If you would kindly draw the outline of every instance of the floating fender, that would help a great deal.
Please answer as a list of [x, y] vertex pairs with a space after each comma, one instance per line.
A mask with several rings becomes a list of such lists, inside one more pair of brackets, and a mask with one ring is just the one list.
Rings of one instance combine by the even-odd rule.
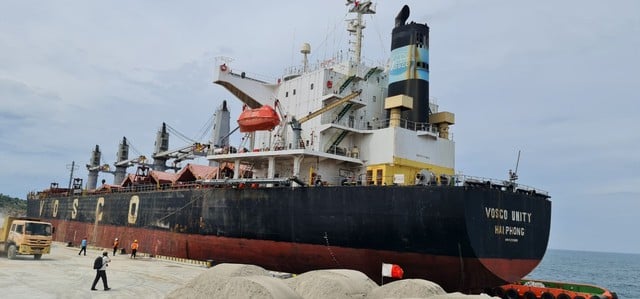
[[585, 297], [578, 295], [579, 296], [576, 296], [572, 299], [585, 299]]
[[611, 292], [612, 296], [612, 299], [618, 299], [617, 293], [613, 292]]
[[537, 297], [533, 292], [529, 291], [528, 291], [524, 293], [523, 298], [524, 299], [537, 299]]
[[570, 296], [565, 293], [560, 293], [559, 295], [558, 293], [557, 299], [571, 299], [571, 296]]
[[504, 298], [505, 293], [504, 289], [500, 287], [495, 287], [494, 290], [493, 295], [496, 297]]
[[502, 297], [505, 299], [517, 299], [519, 298], [519, 294], [518, 293], [515, 289], [511, 288], [506, 291], [504, 296]]
[[605, 298], [607, 297], [598, 295], [594, 295], [589, 298], [590, 299], [607, 299]]
[[540, 299], [556, 299], [554, 295], [553, 294], [548, 292], [545, 292], [541, 294]]

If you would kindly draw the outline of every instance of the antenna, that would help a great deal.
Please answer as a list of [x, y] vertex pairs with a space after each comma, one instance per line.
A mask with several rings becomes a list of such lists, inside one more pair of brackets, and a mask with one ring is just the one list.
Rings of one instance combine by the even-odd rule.
[[75, 161], [72, 161], [71, 165], [67, 165], [67, 168], [70, 169], [70, 175], [69, 180], [68, 193], [69, 197], [71, 194], [71, 189], [73, 177], [74, 170], [78, 169], [79, 168], [75, 165]]
[[521, 152], [522, 151], [518, 150], [518, 154], [515, 169], [515, 171], [513, 171], [509, 170], [509, 179], [511, 182], [515, 182], [518, 178], [517, 171], [518, 171], [519, 161]]
[[352, 35], [354, 39], [351, 43], [354, 47], [349, 51], [353, 53], [352, 62], [359, 66], [361, 59], [361, 52], [363, 35], [362, 32], [365, 27], [363, 19], [363, 14], [375, 14], [375, 6], [371, 1], [367, 0], [363, 1], [351, 0], [347, 0], [347, 6], [349, 6], [349, 13], [356, 13], [356, 18], [349, 21], [347, 28], [347, 31]]

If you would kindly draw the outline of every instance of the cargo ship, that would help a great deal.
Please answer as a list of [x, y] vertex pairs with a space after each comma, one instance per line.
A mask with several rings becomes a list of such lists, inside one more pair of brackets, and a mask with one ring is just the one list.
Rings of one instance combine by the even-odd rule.
[[[310, 64], [311, 46], [305, 42], [300, 50], [302, 65], [286, 69], [282, 76], [271, 81], [262, 80], [243, 70], [236, 70], [229, 59], [216, 63], [213, 83], [227, 90], [244, 105], [236, 130], [230, 130], [229, 112], [225, 101], [216, 113], [215, 129], [209, 142], [191, 144], [176, 150], [169, 150], [167, 129], [164, 123], [158, 133], [152, 164], [144, 156], [128, 159], [128, 139], [122, 139], [114, 166], [102, 165], [99, 146], [95, 147], [89, 163], [86, 185], [77, 177], [67, 189], [54, 184], [43, 191], [29, 193], [27, 215], [51, 221], [55, 227], [54, 240], [76, 243], [85, 236], [96, 246], [109, 247], [116, 236], [123, 245], [138, 239], [140, 251], [150, 254], [211, 261], [255, 264], [271, 270], [294, 273], [320, 269], [342, 268], [359, 270], [375, 281], [380, 281], [382, 263], [391, 263], [402, 267], [405, 278], [426, 279], [437, 283], [448, 291], [477, 292], [520, 280], [539, 264], [546, 251], [550, 228], [551, 202], [548, 192], [518, 183], [517, 170], [500, 179], [463, 175], [455, 171], [455, 143], [449, 130], [455, 122], [455, 114], [441, 110], [429, 97], [429, 26], [425, 23], [408, 22], [409, 6], [403, 6], [392, 24], [391, 57], [386, 65], [368, 65], [360, 59], [365, 15], [375, 14], [375, 5], [368, 1], [348, 0], [346, 4], [352, 18], [346, 21], [352, 47], [346, 58], [341, 54]], [[178, 168], [178, 163], [198, 156], [207, 157], [208, 165], [189, 164]], [[114, 174], [114, 183], [96, 184], [100, 172]], [[239, 144], [231, 144], [228, 138], [238, 130], [242, 137]], [[130, 166], [137, 166], [136, 173], [126, 173]]]

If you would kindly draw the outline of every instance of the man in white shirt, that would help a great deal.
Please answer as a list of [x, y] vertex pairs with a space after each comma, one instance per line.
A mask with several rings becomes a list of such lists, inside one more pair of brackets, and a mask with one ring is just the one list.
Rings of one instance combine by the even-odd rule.
[[105, 250], [102, 255], [102, 266], [98, 269], [96, 271], [96, 276], [93, 282], [91, 289], [93, 291], [98, 290], [95, 288], [99, 279], [102, 279], [104, 288], [105, 291], [111, 290], [108, 286], [106, 272], [106, 268], [108, 267], [108, 263], [112, 260], [108, 257], [108, 252]]

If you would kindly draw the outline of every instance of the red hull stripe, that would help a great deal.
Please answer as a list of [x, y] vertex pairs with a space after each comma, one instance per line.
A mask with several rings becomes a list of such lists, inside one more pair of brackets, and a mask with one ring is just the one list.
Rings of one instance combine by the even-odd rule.
[[[89, 236], [90, 245], [101, 247], [110, 248], [112, 240], [117, 237], [124, 244], [129, 244], [136, 238], [140, 246], [139, 252], [144, 253], [205, 261], [212, 260], [215, 264], [227, 262], [253, 264], [272, 270], [298, 274], [313, 270], [324, 269], [354, 269], [362, 272], [376, 282], [380, 282], [381, 276], [380, 266], [384, 261], [400, 265], [404, 271], [404, 278], [415, 278], [426, 279], [437, 283], [448, 291], [461, 290], [476, 291], [505, 284], [505, 277], [527, 274], [539, 261], [522, 260], [463, 258], [413, 253], [338, 247], [327, 245], [311, 245], [307, 244], [221, 237], [206, 235], [186, 234], [164, 231], [130, 227], [120, 227], [50, 219], [56, 228], [54, 237], [56, 241], [78, 243], [83, 235]], [[478, 273], [472, 277], [465, 277], [464, 272]]]

